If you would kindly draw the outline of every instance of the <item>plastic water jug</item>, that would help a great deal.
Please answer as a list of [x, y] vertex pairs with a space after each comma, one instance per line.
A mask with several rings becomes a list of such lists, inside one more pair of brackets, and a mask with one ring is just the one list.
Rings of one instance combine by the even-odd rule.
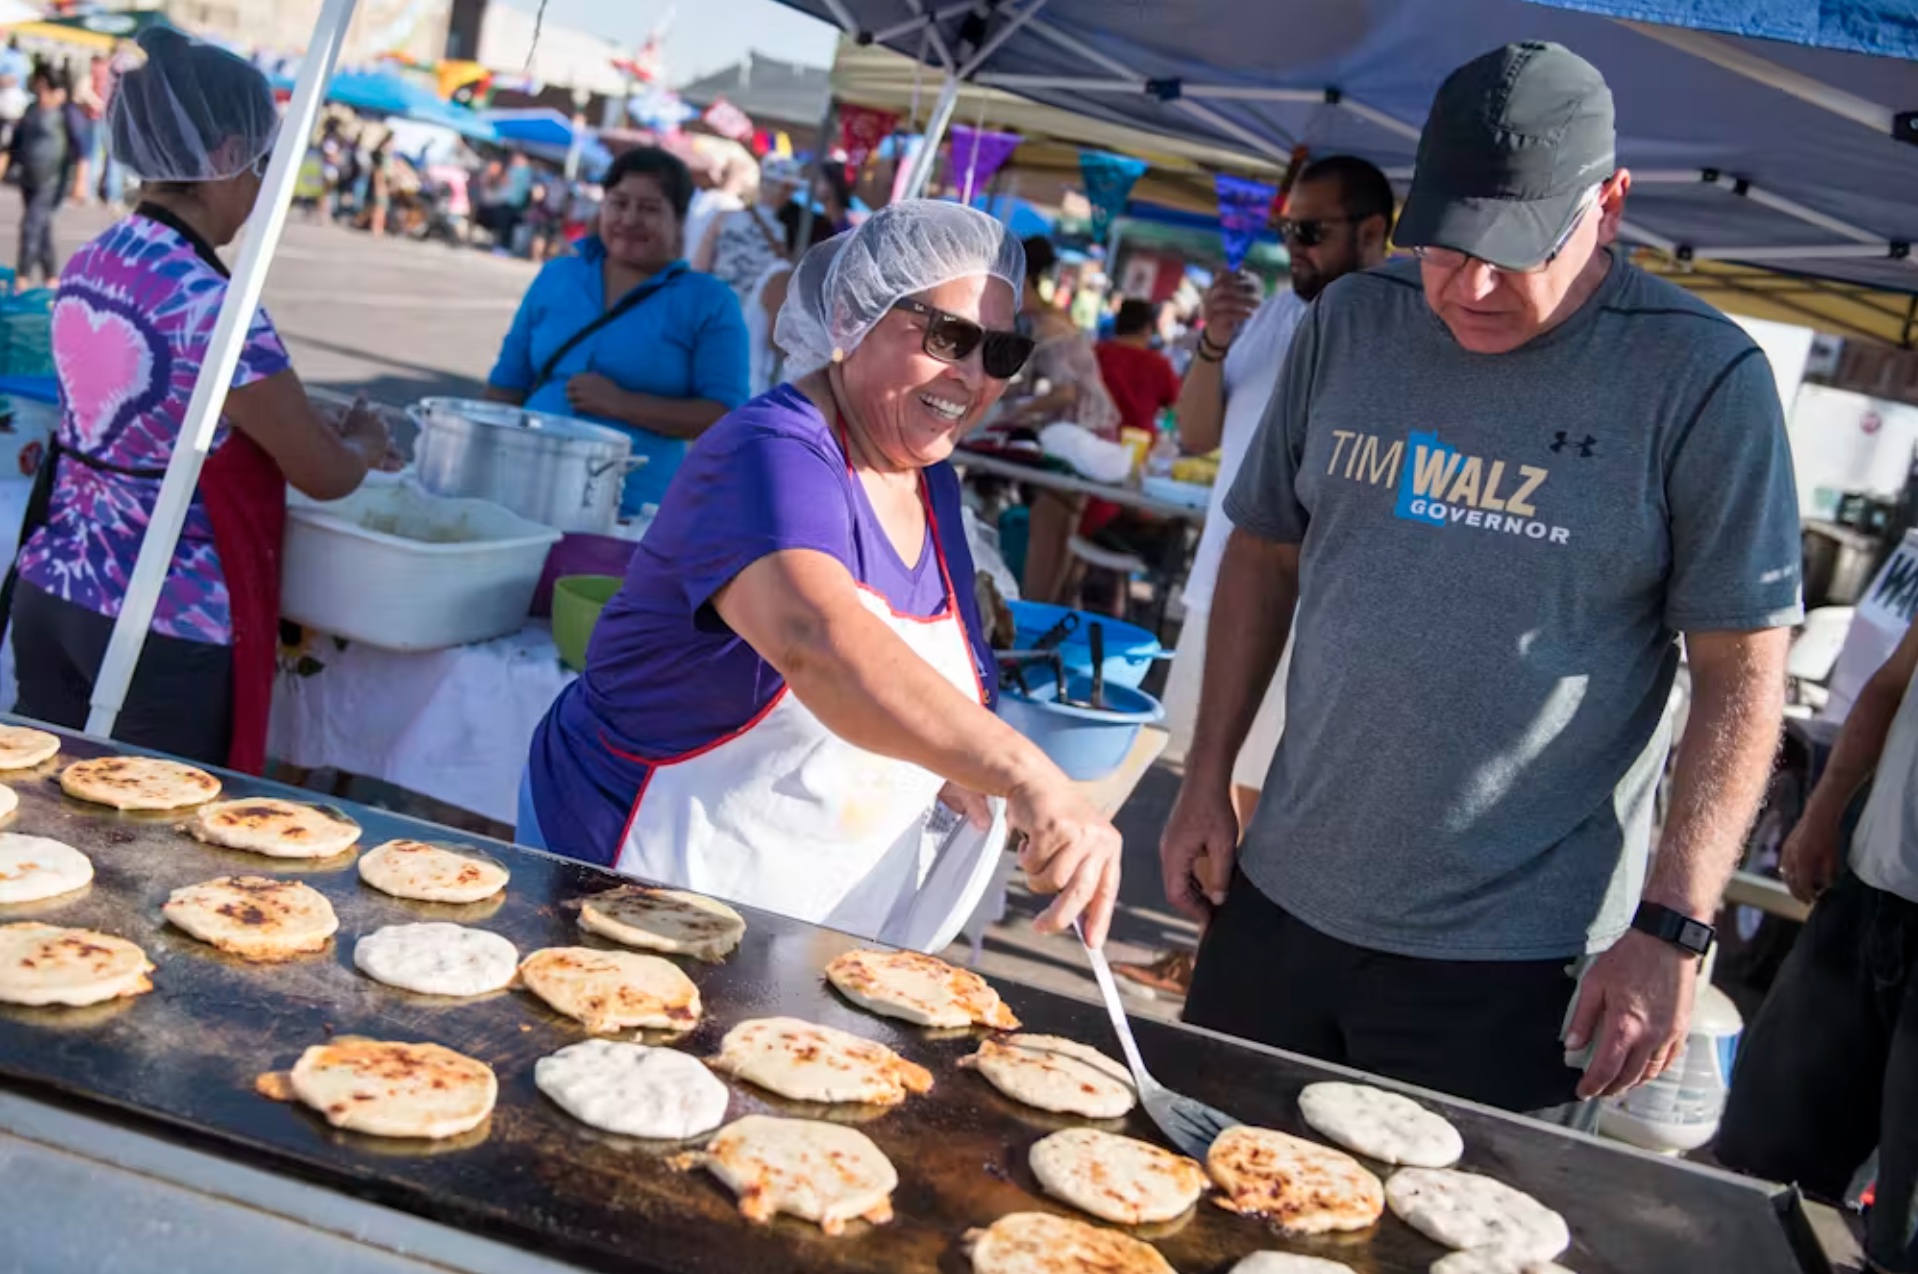
[[1743, 1025], [1741, 1015], [1728, 997], [1709, 983], [1700, 983], [1689, 1033], [1681, 1054], [1659, 1078], [1618, 1097], [1605, 1099], [1600, 1107], [1599, 1131], [1602, 1135], [1660, 1153], [1680, 1154], [1701, 1147], [1715, 1135], [1725, 1106], [1737, 1044]]

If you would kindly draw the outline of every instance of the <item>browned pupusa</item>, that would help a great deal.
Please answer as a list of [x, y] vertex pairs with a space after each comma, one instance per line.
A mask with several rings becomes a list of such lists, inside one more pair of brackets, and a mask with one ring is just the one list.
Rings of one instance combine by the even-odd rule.
[[323, 949], [339, 924], [328, 899], [306, 885], [297, 882], [254, 876], [229, 876], [175, 890], [161, 910], [169, 921], [198, 939], [246, 959], [258, 962], [276, 961]]
[[1002, 1030], [1016, 1030], [1020, 1023], [986, 979], [930, 955], [912, 951], [861, 949], [843, 953], [828, 964], [826, 971], [829, 981], [853, 1002], [872, 1011], [920, 1025], [955, 1029], [976, 1024]]
[[526, 987], [560, 1013], [574, 1018], [596, 1035], [633, 1027], [688, 1031], [699, 1022], [702, 1010], [697, 988], [677, 966], [662, 958], [632, 952], [580, 947], [556, 947], [533, 952], [520, 965], [520, 978]]
[[1239, 1125], [1220, 1135], [1209, 1149], [1207, 1167], [1219, 1190], [1214, 1202], [1232, 1212], [1268, 1219], [1288, 1233], [1305, 1234], [1364, 1229], [1378, 1222], [1385, 1205], [1384, 1189], [1377, 1177], [1344, 1152], [1272, 1130]]

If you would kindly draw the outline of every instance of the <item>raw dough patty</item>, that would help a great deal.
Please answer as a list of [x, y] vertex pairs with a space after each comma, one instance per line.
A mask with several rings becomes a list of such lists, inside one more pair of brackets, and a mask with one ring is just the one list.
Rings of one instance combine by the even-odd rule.
[[434, 922], [388, 926], [358, 939], [354, 949], [355, 965], [378, 982], [423, 994], [459, 997], [475, 996], [502, 989], [512, 981], [520, 959], [511, 942], [498, 934], [450, 923]]
[[1570, 1245], [1570, 1234], [1563, 1218], [1527, 1194], [1486, 1176], [1451, 1170], [1405, 1168], [1394, 1174], [1386, 1185], [1386, 1197], [1394, 1213], [1433, 1240], [1460, 1250], [1481, 1249], [1531, 1262], [1552, 1260]]
[[1300, 1093], [1299, 1104], [1304, 1121], [1313, 1129], [1352, 1152], [1383, 1163], [1442, 1169], [1454, 1165], [1463, 1154], [1463, 1141], [1457, 1130], [1446, 1120], [1407, 1097], [1373, 1086], [1336, 1082], [1311, 1083]]
[[632, 1043], [595, 1039], [571, 1045], [536, 1062], [535, 1081], [540, 1090], [580, 1122], [613, 1133], [645, 1139], [679, 1141], [706, 1134], [723, 1123], [730, 1097], [727, 1088], [702, 1062], [682, 1052]]

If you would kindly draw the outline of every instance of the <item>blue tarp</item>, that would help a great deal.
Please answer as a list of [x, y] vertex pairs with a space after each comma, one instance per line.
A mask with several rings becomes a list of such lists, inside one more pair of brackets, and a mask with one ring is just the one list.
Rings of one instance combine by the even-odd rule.
[[1909, 59], [1918, 57], [1918, 8], [1909, 0], [1640, 0], [1532, 0], [1538, 3], [1620, 19], [1655, 23], [1852, 52]]
[[[1036, 235], [1050, 236], [1054, 229], [1053, 222], [1033, 204], [1016, 196], [981, 194], [973, 197], [972, 206], [988, 213], [1006, 224], [1014, 235], [1022, 239]], [[952, 201], [957, 202], [957, 196], [947, 196]]]
[[[1918, 242], [1918, 146], [1891, 137], [1892, 115], [1918, 109], [1918, 62], [1845, 50], [1859, 48], [1910, 50], [1914, 43], [1910, 0], [1818, 4], [1800, 0], [1567, 0], [1578, 5], [1720, 30], [1764, 30], [1842, 47], [1814, 47], [1728, 34], [1710, 35], [1712, 43], [1755, 56], [1800, 86], [1821, 84], [1878, 109], [1882, 118], [1867, 124], [1731, 69], [1604, 16], [1527, 0], [1160, 0], [1146, 5], [1105, 0], [1049, 0], [993, 51], [974, 79], [989, 85], [1001, 74], [1028, 78], [1001, 87], [1081, 115], [1282, 158], [1300, 143], [1316, 154], [1358, 153], [1403, 176], [1415, 162], [1416, 136], [1437, 86], [1451, 69], [1504, 42], [1533, 39], [1561, 41], [1600, 67], [1618, 100], [1621, 164], [1644, 173], [1720, 173], [1896, 244]], [[1842, 246], [1854, 240], [1718, 186], [1688, 180], [1637, 184], [1627, 211], [1631, 224], [1676, 243], [1707, 249]], [[1918, 266], [1908, 259], [1832, 257], [1815, 252], [1751, 260], [1770, 268], [1918, 293]], [[785, 0], [830, 22], [832, 7], [844, 7], [866, 33], [901, 28], [887, 43], [910, 56], [922, 51], [909, 0]], [[1198, 86], [1291, 91], [1302, 100], [1276, 101], [1186, 94]], [[1025, 7], [1006, 3], [972, 33], [976, 47], [987, 43]], [[968, 16], [960, 13], [938, 25], [949, 49], [959, 46]], [[1110, 91], [1085, 82], [1136, 79], [1138, 90]], [[1387, 118], [1396, 128], [1347, 107], [1345, 101]]]
[[[328, 87], [327, 99], [367, 116], [397, 116], [452, 129], [462, 136], [475, 141], [495, 141], [491, 127], [472, 110], [440, 99], [428, 86], [390, 70], [347, 69], [337, 72]], [[290, 76], [279, 76], [272, 80], [277, 88], [290, 92], [295, 84]]]

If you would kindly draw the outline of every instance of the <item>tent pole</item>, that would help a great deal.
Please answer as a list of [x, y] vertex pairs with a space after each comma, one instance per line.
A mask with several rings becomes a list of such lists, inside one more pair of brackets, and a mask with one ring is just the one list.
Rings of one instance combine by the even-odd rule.
[[814, 160], [809, 181], [801, 203], [801, 211], [796, 230], [796, 239], [789, 257], [796, 263], [806, 254], [812, 244], [818, 184], [823, 178], [828, 158], [830, 140], [836, 129], [839, 105], [836, 97], [829, 97], [825, 113], [822, 118], [814, 150]]
[[1894, 110], [1778, 64], [1738, 46], [1704, 32], [1626, 20], [1620, 23], [1639, 34], [1835, 114], [1862, 124], [1883, 136], [1894, 136]]
[[938, 148], [944, 138], [958, 102], [960, 83], [956, 75], [947, 74], [928, 125], [921, 148], [914, 158], [907, 181], [902, 193], [902, 198], [921, 198], [928, 185], [936, 161]]
[[298, 174], [324, 99], [324, 91], [337, 62], [357, 0], [326, 0], [308, 47], [292, 98], [283, 117], [255, 211], [264, 213], [246, 236], [234, 274], [228, 285], [206, 353], [107, 650], [95, 680], [86, 732], [98, 738], [110, 738], [136, 667], [198, 478], [221, 418], [223, 407], [264, 285], [267, 268], [284, 226]]

